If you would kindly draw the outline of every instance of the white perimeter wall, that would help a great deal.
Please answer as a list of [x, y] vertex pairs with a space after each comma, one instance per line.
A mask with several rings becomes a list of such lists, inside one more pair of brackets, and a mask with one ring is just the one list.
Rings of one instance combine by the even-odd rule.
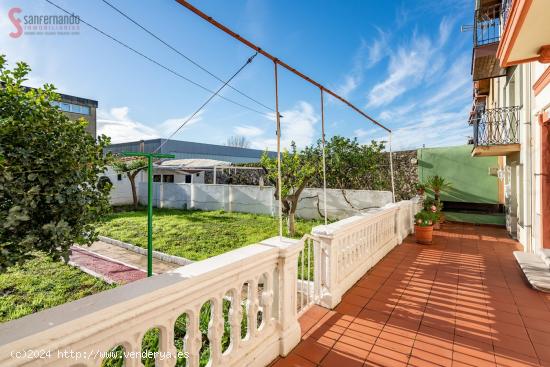
[[[274, 197], [274, 187], [235, 185], [193, 184], [170, 183], [153, 183], [153, 206], [163, 208], [168, 208], [210, 210], [221, 210], [272, 215], [276, 215], [278, 209], [277, 202]], [[343, 197], [341, 190], [329, 189], [327, 193], [327, 211], [330, 218], [344, 218], [373, 207], [381, 207], [391, 202], [391, 192], [385, 191], [353, 190], [346, 190], [346, 196], [356, 209], [352, 208]], [[323, 212], [323, 196], [322, 189], [308, 188], [303, 191], [297, 212], [297, 216], [310, 219], [319, 217], [317, 204], [319, 199], [319, 209]], [[116, 174], [108, 175], [114, 184], [110, 200], [113, 205], [132, 204], [131, 189], [127, 178], [123, 177], [122, 181], [117, 180]], [[138, 181], [137, 186], [140, 203], [145, 206], [147, 200], [147, 183]]]

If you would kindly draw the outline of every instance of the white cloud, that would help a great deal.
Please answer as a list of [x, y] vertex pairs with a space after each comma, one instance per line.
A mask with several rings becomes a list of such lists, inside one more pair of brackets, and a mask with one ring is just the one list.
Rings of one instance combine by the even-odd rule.
[[471, 85], [471, 77], [469, 71], [469, 60], [467, 56], [464, 56], [455, 61], [449, 70], [444, 75], [441, 79], [444, 80], [440, 88], [424, 103], [427, 105], [433, 105], [457, 94], [463, 96], [467, 86]]
[[116, 108], [112, 108], [108, 111], [98, 110], [97, 127], [97, 131], [98, 135], [103, 134], [110, 137], [112, 143], [118, 143], [128, 141], [134, 141], [144, 139], [158, 138], [160, 136], [156, 130], [141, 123], [132, 120], [129, 116], [129, 107], [118, 107]]
[[[319, 120], [318, 114], [316, 114], [312, 105], [304, 101], [299, 101], [292, 109], [279, 112], [284, 116], [281, 119], [281, 146], [284, 148], [289, 148], [293, 140], [298, 148], [302, 148], [312, 143], [317, 138], [315, 135], [315, 125]], [[254, 139], [251, 144], [252, 148], [275, 150], [277, 143], [276, 137], [268, 137]], [[270, 114], [269, 119], [275, 122], [275, 114]], [[275, 132], [275, 125], [273, 130]]]
[[[98, 108], [97, 127], [97, 133], [111, 137], [111, 142], [116, 143], [157, 138], [162, 137], [167, 137], [175, 131], [188, 117], [167, 119], [161, 123], [155, 128], [134, 120], [129, 116], [129, 108], [125, 106], [123, 107], [116, 107], [106, 111]], [[189, 126], [201, 120], [201, 115], [203, 111], [201, 111], [182, 129], [179, 132], [183, 131]]]
[[[186, 116], [181, 118], [171, 118], [166, 120], [159, 125], [157, 129], [162, 137], [167, 137], [171, 135], [177, 129], [190, 117]], [[185, 124], [185, 126], [178, 130], [178, 132], [175, 136], [189, 128], [192, 125], [202, 120], [202, 116], [205, 110], [201, 110], [192, 118]]]
[[365, 129], [360, 128], [358, 129], [357, 129], [353, 132], [354, 136], [360, 139], [367, 138], [374, 139], [374, 135], [379, 135], [381, 129], [375, 128], [365, 130]]
[[425, 37], [414, 37], [410, 47], [400, 47], [395, 54], [390, 57], [389, 74], [386, 80], [374, 86], [368, 95], [368, 99], [367, 108], [376, 107], [388, 104], [411, 88], [417, 86], [422, 80], [429, 64], [433, 49], [431, 41]]
[[242, 126], [236, 126], [234, 129], [234, 133], [239, 136], [250, 137], [256, 137], [262, 135], [264, 132], [264, 130], [260, 128], [253, 126], [248, 125], [244, 125]]
[[336, 88], [336, 93], [342, 96], [342, 97], [347, 98], [360, 84], [362, 78], [358, 75], [354, 74], [354, 75], [351, 74], [346, 76], [345, 77], [344, 83]]
[[361, 41], [360, 45], [354, 55], [352, 69], [348, 74], [344, 76], [343, 82], [335, 88], [338, 94], [347, 99], [361, 84], [363, 80], [363, 75], [365, 71], [375, 65], [387, 55], [389, 37], [387, 33], [377, 27], [377, 37], [370, 43], [364, 40]]
[[440, 47], [444, 46], [446, 43], [448, 39], [455, 24], [455, 19], [450, 18], [448, 17], [444, 17], [440, 23], [439, 28], [439, 36], [438, 43]]
[[429, 147], [456, 145], [461, 145], [466, 144], [468, 136], [472, 135], [471, 127], [468, 126], [466, 122], [469, 111], [469, 105], [463, 108], [450, 112], [438, 108], [421, 113], [415, 118], [411, 119], [402, 127], [393, 130], [392, 135], [392, 147], [394, 151], [400, 150], [415, 149], [420, 147], [424, 144]]
[[367, 96], [367, 108], [381, 107], [390, 103], [400, 96], [417, 87], [422, 83], [430, 84], [434, 82], [435, 78], [441, 75], [441, 70], [444, 66], [447, 60], [446, 55], [441, 51], [447, 42], [451, 31], [454, 24], [454, 20], [445, 17], [440, 22], [438, 35], [433, 40], [427, 36], [414, 34], [409, 44], [398, 47], [397, 50], [390, 55], [390, 62], [388, 68], [388, 74], [385, 80], [375, 85], [370, 91]]
[[388, 47], [389, 35], [381, 29], [377, 27], [378, 36], [371, 44], [367, 46], [368, 48], [368, 56], [366, 66], [368, 68], [372, 67], [378, 63], [387, 53]]

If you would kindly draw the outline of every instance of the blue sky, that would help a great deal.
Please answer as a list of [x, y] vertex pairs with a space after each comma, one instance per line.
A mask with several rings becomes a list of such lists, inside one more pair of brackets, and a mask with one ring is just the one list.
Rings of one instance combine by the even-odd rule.
[[[471, 23], [473, 0], [412, 0], [404, 1], [346, 0], [342, 1], [314, 0], [293, 1], [289, 0], [193, 0], [192, 4], [301, 71], [341, 94], [375, 118], [393, 130], [394, 149], [465, 144], [471, 132], [467, 125], [467, 117], [471, 101], [471, 33], [460, 33], [460, 25]], [[60, 92], [99, 100], [98, 131], [109, 135], [116, 142], [167, 136], [210, 95], [206, 92], [152, 64], [82, 24], [78, 35], [24, 35], [14, 39], [7, 34], [16, 30], [8, 18], [9, 8], [18, 7], [23, 11], [16, 16], [62, 14], [43, 0], [3, 0], [0, 6], [0, 52], [6, 54], [10, 62], [25, 60], [33, 69], [28, 85], [36, 86], [47, 82], [55, 84]], [[108, 0], [181, 51], [224, 79], [233, 74], [253, 52], [248, 48], [213, 27], [172, 0], [149, 1]], [[245, 135], [255, 148], [273, 148], [275, 143], [275, 127], [272, 113], [227, 88], [221, 94], [264, 113], [254, 113], [217, 98], [195, 119], [176, 135], [175, 139], [222, 144], [232, 135]], [[51, 0], [80, 17], [193, 80], [213, 90], [221, 83], [200, 70], [125, 19], [100, 0]], [[292, 139], [301, 147], [314, 142], [321, 134], [319, 90], [281, 68], [279, 77], [283, 143], [286, 147]], [[335, 134], [358, 138], [362, 142], [388, 139], [387, 134], [339, 102], [327, 97], [325, 105], [325, 119], [328, 138]], [[259, 55], [233, 82], [233, 86], [270, 106], [274, 105], [273, 63]]]

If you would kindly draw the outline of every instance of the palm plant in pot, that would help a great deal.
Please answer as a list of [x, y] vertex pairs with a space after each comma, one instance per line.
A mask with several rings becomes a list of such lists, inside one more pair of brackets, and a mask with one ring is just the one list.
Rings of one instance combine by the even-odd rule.
[[436, 213], [424, 209], [415, 215], [415, 238], [417, 243], [424, 244], [431, 244], [433, 237], [433, 223], [437, 220]]
[[438, 208], [438, 222], [442, 224], [445, 220], [445, 217], [442, 211], [443, 206], [440, 199], [441, 197], [441, 193], [446, 191], [452, 188], [452, 184], [444, 178], [440, 176], [436, 175], [428, 178], [427, 184], [427, 188], [433, 191], [436, 204]]

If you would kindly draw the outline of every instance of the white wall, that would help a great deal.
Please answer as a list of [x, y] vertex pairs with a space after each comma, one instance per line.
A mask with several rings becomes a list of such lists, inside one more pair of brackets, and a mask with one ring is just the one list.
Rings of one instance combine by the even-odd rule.
[[[153, 206], [163, 208], [182, 208], [206, 210], [220, 210], [275, 215], [278, 209], [277, 202], [274, 197], [274, 187], [266, 187], [239, 185], [186, 184], [179, 183], [153, 183]], [[343, 197], [341, 190], [329, 189], [327, 193], [327, 210], [329, 218], [344, 218], [358, 213], [372, 207], [381, 207], [391, 202], [391, 192], [385, 191], [353, 190], [346, 190], [346, 196], [356, 209], [352, 208]], [[297, 216], [304, 218], [319, 218], [317, 204], [319, 199], [319, 208], [323, 213], [323, 196], [322, 189], [308, 188], [302, 194], [297, 212]], [[131, 192], [128, 184], [126, 189], [117, 187], [117, 181], [112, 181], [115, 185], [111, 202], [124, 203], [120, 194], [124, 193], [131, 204]], [[138, 181], [137, 186], [140, 203], [145, 205], [147, 200], [147, 183]]]
[[110, 195], [110, 201], [111, 205], [129, 205], [133, 204], [130, 182], [126, 174], [121, 174], [121, 181], [118, 180], [118, 174], [113, 169], [109, 167], [103, 175], [108, 177], [111, 181], [113, 185]]

